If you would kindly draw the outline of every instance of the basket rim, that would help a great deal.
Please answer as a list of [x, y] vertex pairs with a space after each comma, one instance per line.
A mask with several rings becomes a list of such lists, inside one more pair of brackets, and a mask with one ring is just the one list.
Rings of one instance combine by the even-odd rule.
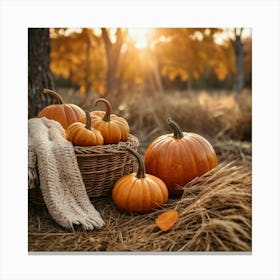
[[87, 156], [85, 155], [94, 153], [96, 157], [97, 156], [100, 156], [116, 154], [122, 154], [126, 152], [126, 147], [129, 146], [135, 147], [139, 146], [139, 141], [137, 137], [132, 134], [129, 134], [129, 136], [127, 140], [123, 140], [116, 144], [111, 144], [92, 146], [75, 146], [73, 145], [76, 156]]

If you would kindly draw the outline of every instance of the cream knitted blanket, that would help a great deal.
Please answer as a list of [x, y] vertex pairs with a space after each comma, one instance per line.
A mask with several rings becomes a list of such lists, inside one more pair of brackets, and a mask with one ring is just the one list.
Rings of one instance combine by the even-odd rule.
[[65, 132], [63, 128], [58, 122], [44, 118], [33, 118], [28, 121], [28, 139], [29, 143], [36, 153], [39, 173], [41, 192], [49, 212], [53, 219], [59, 224], [64, 227], [73, 229], [73, 224], [80, 224], [85, 229], [90, 230], [103, 226], [104, 222], [99, 213], [90, 202], [80, 172], [72, 144], [64, 138]]

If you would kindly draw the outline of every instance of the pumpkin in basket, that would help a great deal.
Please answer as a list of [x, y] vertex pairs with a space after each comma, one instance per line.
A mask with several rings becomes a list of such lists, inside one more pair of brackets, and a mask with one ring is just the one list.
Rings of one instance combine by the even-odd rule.
[[44, 93], [48, 95], [50, 95], [56, 98], [58, 104], [56, 104], [50, 105], [44, 108], [39, 112], [37, 116], [38, 118], [45, 117], [59, 122], [63, 127], [65, 129], [71, 124], [78, 121], [81, 117], [85, 117], [85, 114], [83, 110], [78, 106], [74, 104], [65, 104], [62, 98], [59, 94], [54, 91], [48, 89], [44, 89]]
[[150, 212], [157, 208], [161, 207], [168, 199], [168, 190], [165, 183], [160, 179], [154, 176], [149, 174], [145, 174], [145, 168], [143, 160], [141, 156], [134, 150], [127, 146], [127, 150], [133, 154], [137, 158], [138, 162], [138, 172], [129, 174], [122, 177], [116, 182], [113, 188], [112, 193], [112, 197], [114, 202], [118, 208], [124, 211], [133, 213], [137, 213], [141, 214]]
[[200, 176], [218, 165], [216, 154], [211, 144], [206, 139], [199, 135], [194, 133], [189, 133], [183, 132], [177, 123], [170, 118], [167, 121], [168, 125], [173, 129], [174, 133], [172, 134], [165, 134], [155, 139], [148, 147], [145, 154], [145, 165], [147, 172], [161, 178], [166, 183], [170, 195], [178, 195], [182, 194], [184, 186], [190, 181], [196, 177]]
[[66, 136], [67, 140], [71, 141], [74, 145], [81, 146], [88, 146], [103, 145], [104, 141], [102, 134], [96, 129], [92, 128], [91, 123], [91, 119], [90, 115], [88, 111], [85, 111], [86, 115], [86, 125], [80, 122], [76, 122], [71, 124], [66, 130]]
[[[111, 103], [107, 100], [103, 98], [99, 98], [95, 103], [96, 106], [99, 103], [104, 103], [106, 106], [106, 112], [102, 111], [95, 111], [91, 112], [91, 116], [92, 126], [100, 131], [103, 136], [104, 140], [104, 144], [114, 144], [118, 143], [123, 140], [127, 140], [129, 135], [129, 125], [125, 119], [114, 114], [111, 114], [112, 108]], [[80, 118], [80, 121], [85, 122], [85, 118]]]

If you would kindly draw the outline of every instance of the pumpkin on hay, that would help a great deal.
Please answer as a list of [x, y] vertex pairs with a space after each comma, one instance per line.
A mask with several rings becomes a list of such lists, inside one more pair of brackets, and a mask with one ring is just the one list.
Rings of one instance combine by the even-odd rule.
[[56, 92], [48, 89], [44, 89], [44, 93], [48, 95], [50, 95], [56, 98], [58, 104], [55, 104], [49, 105], [41, 110], [38, 114], [37, 116], [38, 118], [45, 117], [59, 122], [63, 127], [65, 129], [71, 124], [78, 121], [81, 117], [85, 117], [85, 114], [83, 110], [78, 106], [74, 104], [65, 104], [61, 96]]
[[[129, 125], [125, 119], [114, 114], [111, 114], [112, 108], [111, 103], [107, 100], [103, 98], [99, 98], [95, 103], [96, 106], [99, 103], [104, 103], [106, 107], [106, 111], [94, 111], [90, 113], [91, 115], [92, 126], [100, 131], [103, 136], [104, 140], [104, 144], [114, 144], [118, 143], [123, 140], [127, 140], [129, 136]], [[80, 118], [80, 121], [85, 122], [85, 118]]]
[[168, 198], [168, 190], [165, 183], [160, 179], [152, 175], [145, 173], [145, 168], [143, 160], [139, 153], [127, 146], [127, 150], [131, 153], [137, 158], [138, 162], [138, 172], [129, 174], [122, 177], [116, 182], [113, 188], [112, 193], [112, 197], [115, 204], [118, 208], [124, 211], [128, 212], [141, 214], [150, 212], [160, 207], [167, 202]]
[[173, 120], [170, 117], [167, 121], [168, 125], [173, 129], [174, 133], [172, 134], [166, 134], [158, 137], [149, 145], [146, 151], [144, 160], [146, 169], [149, 174], [152, 174], [162, 179], [166, 183], [170, 195], [179, 195], [183, 193], [183, 187], [190, 181], [196, 177], [200, 176], [218, 165], [216, 154], [211, 144], [204, 138], [198, 134], [183, 132], [179, 125]]
[[71, 141], [74, 145], [81, 146], [88, 146], [103, 145], [104, 141], [102, 134], [91, 126], [91, 118], [89, 112], [85, 111], [86, 115], [86, 125], [80, 122], [76, 122], [71, 124], [65, 131], [67, 140]]

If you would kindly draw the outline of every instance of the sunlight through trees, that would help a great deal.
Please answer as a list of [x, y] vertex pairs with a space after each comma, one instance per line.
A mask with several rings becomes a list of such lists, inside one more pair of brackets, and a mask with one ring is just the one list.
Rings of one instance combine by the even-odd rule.
[[72, 87], [76, 87], [83, 93], [94, 91], [100, 94], [115, 94], [127, 90], [131, 91], [140, 86], [146, 91], [154, 91], [161, 92], [163, 88], [176, 87], [190, 89], [195, 86], [208, 87], [221, 85], [229, 88], [236, 89], [239, 93], [245, 85], [250, 85], [251, 69], [251, 29], [244, 29], [242, 34], [238, 35], [234, 29], [209, 28], [52, 28], [50, 32], [51, 44], [51, 70], [58, 82], [63, 82]]

